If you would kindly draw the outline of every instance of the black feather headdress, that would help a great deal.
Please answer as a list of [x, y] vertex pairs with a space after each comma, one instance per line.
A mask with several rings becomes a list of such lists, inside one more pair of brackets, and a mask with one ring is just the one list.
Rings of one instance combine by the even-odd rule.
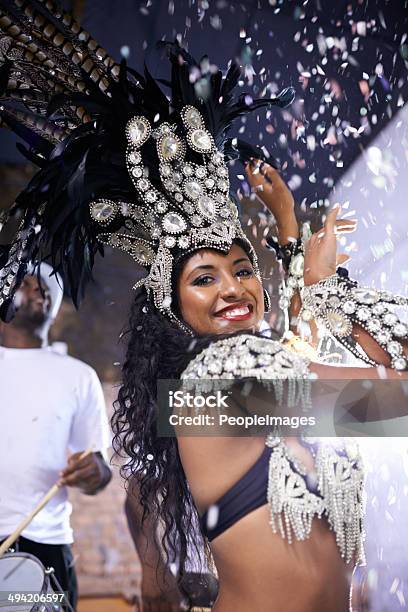
[[[198, 110], [217, 150], [222, 153], [225, 161], [236, 159], [264, 158], [263, 152], [257, 147], [230, 137], [230, 128], [236, 118], [262, 107], [284, 107], [293, 101], [294, 92], [289, 87], [274, 98], [251, 99], [248, 95], [235, 95], [241, 70], [233, 61], [224, 77], [221, 71], [203, 73], [198, 63], [176, 43], [160, 43], [160, 48], [170, 61], [171, 73], [169, 80], [154, 79], [146, 66], [143, 75], [113, 60], [88, 33], [56, 4], [48, 0], [0, 0], [0, 124], [12, 130], [25, 141], [26, 147], [19, 145], [20, 151], [40, 168], [8, 213], [20, 217], [20, 226], [12, 244], [0, 247], [0, 317], [5, 318], [14, 294], [26, 271], [28, 262], [46, 260], [63, 276], [74, 303], [78, 306], [91, 273], [95, 256], [104, 249], [100, 239], [107, 229], [97, 224], [90, 214], [90, 202], [102, 199], [137, 206], [143, 204], [132, 180], [127, 163], [126, 125], [134, 116], [144, 117], [153, 127], [167, 123], [178, 133], [183, 129], [182, 111], [188, 104]], [[148, 170], [150, 184], [165, 198], [155, 144], [150, 140], [143, 145], [143, 164]], [[109, 227], [109, 232], [119, 232], [126, 227], [125, 215], [117, 214]], [[189, 151], [190, 162], [199, 163], [200, 153]]]

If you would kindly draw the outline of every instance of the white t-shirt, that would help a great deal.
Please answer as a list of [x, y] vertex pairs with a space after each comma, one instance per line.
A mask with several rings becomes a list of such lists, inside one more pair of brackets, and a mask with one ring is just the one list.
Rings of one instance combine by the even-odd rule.
[[[68, 453], [80, 452], [89, 449], [100, 451], [106, 456], [106, 450], [110, 445], [110, 436], [102, 387], [94, 370], [83, 362], [65, 355], [58, 354], [50, 348], [38, 349], [13, 349], [0, 347], [0, 539], [8, 536], [29, 513], [58, 479], [60, 471], [66, 466]], [[59, 492], [39, 513], [21, 534], [35, 542], [51, 544], [67, 544], [73, 541], [70, 523], [71, 505], [68, 501], [67, 488], [63, 487]]]

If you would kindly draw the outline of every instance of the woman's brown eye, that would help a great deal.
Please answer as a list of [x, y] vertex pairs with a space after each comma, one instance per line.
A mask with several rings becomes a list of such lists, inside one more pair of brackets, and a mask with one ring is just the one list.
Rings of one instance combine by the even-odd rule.
[[209, 283], [212, 279], [212, 277], [208, 276], [204, 276], [197, 278], [193, 283], [193, 285], [197, 286], [201, 286], [209, 284]]
[[237, 272], [237, 275], [242, 276], [252, 276], [253, 274], [253, 270], [251, 269], [242, 269]]

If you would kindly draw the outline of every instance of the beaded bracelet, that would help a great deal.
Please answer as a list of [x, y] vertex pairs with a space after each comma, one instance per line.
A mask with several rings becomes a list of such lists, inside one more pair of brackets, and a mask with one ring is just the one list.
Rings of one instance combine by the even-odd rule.
[[277, 260], [282, 262], [283, 267], [287, 273], [289, 271], [290, 265], [294, 258], [298, 255], [303, 253], [303, 243], [301, 238], [297, 239], [296, 241], [290, 242], [284, 245], [280, 245], [277, 238], [273, 236], [265, 238], [266, 248], [274, 251], [276, 256]]
[[302, 308], [299, 315], [303, 321], [315, 320], [322, 325], [342, 344], [355, 356], [370, 365], [375, 366], [379, 364], [365, 354], [352, 336], [353, 324], [357, 324], [365, 330], [386, 352], [389, 356], [391, 361], [391, 367], [397, 370], [405, 370], [408, 366], [408, 361], [404, 353], [403, 341], [408, 339], [408, 325], [400, 320], [396, 313], [391, 310], [390, 306], [408, 306], [408, 297], [394, 295], [387, 291], [379, 291], [371, 288], [359, 287], [357, 282], [348, 278], [342, 269], [341, 274], [337, 273], [313, 285], [301, 287]]

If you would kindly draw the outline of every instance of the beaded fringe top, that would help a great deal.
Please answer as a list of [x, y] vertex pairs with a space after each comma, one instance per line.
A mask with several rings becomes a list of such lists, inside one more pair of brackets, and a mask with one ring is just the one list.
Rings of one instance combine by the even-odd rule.
[[356, 443], [350, 439], [336, 439], [336, 445], [317, 443], [317, 439], [305, 438], [301, 441], [313, 454], [315, 461], [315, 470], [309, 474], [290, 452], [283, 439], [270, 434], [265, 444], [273, 448], [269, 463], [267, 498], [270, 510], [270, 523], [273, 531], [280, 534], [291, 544], [293, 537], [300, 542], [310, 537], [313, 517], [326, 518], [330, 528], [334, 531], [338, 548], [346, 563], [365, 564], [364, 543], [365, 536], [363, 527], [364, 507], [364, 474], [360, 455]]
[[[269, 464], [267, 499], [270, 510], [270, 523], [274, 533], [278, 533], [290, 543], [295, 539], [301, 542], [310, 537], [313, 517], [326, 518], [330, 528], [334, 531], [338, 548], [345, 561], [363, 564], [365, 560], [363, 543], [364, 539], [363, 519], [364, 513], [364, 472], [357, 444], [351, 439], [326, 440], [302, 436], [299, 440], [314, 456], [315, 470], [310, 474], [290, 451], [283, 438], [274, 432], [267, 436], [266, 445], [272, 448]], [[306, 413], [310, 405], [309, 360], [288, 350], [280, 343], [271, 339], [247, 334], [240, 334], [214, 342], [195, 357], [181, 375], [184, 387], [193, 387], [203, 392], [209, 392], [221, 387], [230, 388], [235, 381], [249, 379], [257, 381], [274, 391], [277, 404], [289, 406], [299, 402]]]

